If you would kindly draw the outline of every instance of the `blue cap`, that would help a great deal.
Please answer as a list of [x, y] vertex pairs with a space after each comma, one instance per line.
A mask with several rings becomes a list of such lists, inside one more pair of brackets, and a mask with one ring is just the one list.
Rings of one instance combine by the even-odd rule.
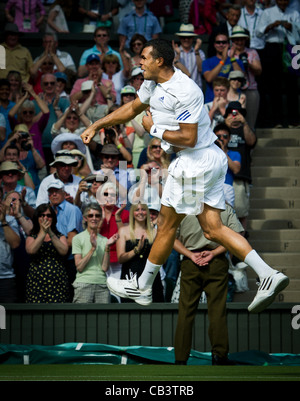
[[87, 57], [86, 61], [86, 65], [87, 64], [95, 60], [99, 62], [100, 64], [100, 59], [98, 55], [96, 54], [91, 54]]
[[65, 73], [59, 72], [57, 72], [54, 74], [57, 79], [61, 79], [65, 81], [66, 83], [67, 81], [67, 75]]

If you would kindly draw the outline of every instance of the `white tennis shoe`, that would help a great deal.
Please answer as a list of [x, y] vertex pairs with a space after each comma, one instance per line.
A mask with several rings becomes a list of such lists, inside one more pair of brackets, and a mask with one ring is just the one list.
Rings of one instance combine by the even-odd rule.
[[276, 273], [261, 280], [257, 293], [254, 299], [248, 308], [248, 311], [252, 313], [258, 313], [262, 311], [268, 307], [274, 300], [277, 294], [283, 290], [289, 283], [289, 278], [282, 273], [278, 271]]
[[107, 277], [107, 286], [110, 291], [116, 295], [122, 298], [128, 298], [133, 300], [137, 303], [144, 306], [150, 305], [152, 302], [152, 289], [151, 287], [144, 290], [139, 289], [138, 282], [136, 274], [132, 274], [132, 271], [129, 278], [126, 274], [126, 279], [117, 279], [113, 277]]

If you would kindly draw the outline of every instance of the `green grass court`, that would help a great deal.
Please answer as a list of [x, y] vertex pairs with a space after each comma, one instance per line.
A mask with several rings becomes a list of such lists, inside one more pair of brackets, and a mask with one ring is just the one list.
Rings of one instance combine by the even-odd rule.
[[118, 381], [134, 382], [135, 381], [168, 382], [211, 381], [300, 381], [300, 366], [190, 366], [160, 365], [67, 365], [52, 364], [54, 365], [0, 365], [0, 381], [101, 381], [105, 382]]

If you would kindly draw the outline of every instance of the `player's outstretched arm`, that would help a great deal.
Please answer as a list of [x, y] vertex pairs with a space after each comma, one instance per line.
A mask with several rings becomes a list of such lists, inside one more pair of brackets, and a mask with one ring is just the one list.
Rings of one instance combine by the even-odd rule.
[[113, 112], [102, 118], [97, 121], [91, 125], [81, 134], [81, 138], [84, 143], [88, 144], [99, 130], [103, 128], [125, 123], [133, 119], [137, 115], [144, 111], [148, 106], [147, 104], [143, 104], [138, 97], [136, 99], [120, 107]]

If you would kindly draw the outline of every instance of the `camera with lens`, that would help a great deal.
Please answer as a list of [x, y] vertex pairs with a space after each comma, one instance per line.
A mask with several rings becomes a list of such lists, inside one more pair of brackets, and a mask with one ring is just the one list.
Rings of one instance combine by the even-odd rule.
[[115, 138], [116, 134], [114, 130], [110, 128], [109, 129], [105, 129], [104, 132], [105, 132], [105, 136], [107, 139], [108, 140], [111, 142], [113, 142]]
[[21, 148], [26, 151], [30, 150], [31, 149], [31, 145], [26, 143], [27, 139], [29, 138], [29, 134], [26, 132], [20, 132], [22, 142], [21, 143]]
[[237, 110], [232, 110], [231, 112], [232, 116], [235, 116], [233, 117], [237, 116], [238, 112]]
[[246, 70], [248, 67], [248, 56], [246, 52], [243, 52], [245, 53], [241, 53], [239, 56], [240, 61], [241, 60]]

